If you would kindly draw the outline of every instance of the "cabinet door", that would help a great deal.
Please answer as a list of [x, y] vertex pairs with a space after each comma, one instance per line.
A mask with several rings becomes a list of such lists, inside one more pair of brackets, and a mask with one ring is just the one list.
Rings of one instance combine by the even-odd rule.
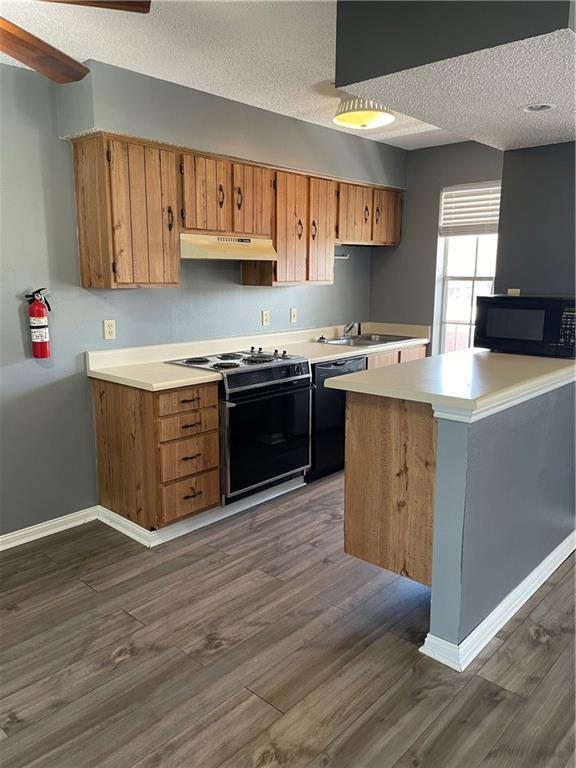
[[307, 276], [309, 281], [326, 281], [333, 282], [334, 268], [334, 253], [336, 224], [337, 200], [336, 196], [337, 184], [329, 180], [310, 178], [310, 199], [308, 261], [308, 272]]
[[233, 229], [234, 233], [261, 235], [268, 237], [272, 237], [272, 225], [274, 194], [274, 180], [275, 172], [271, 169], [255, 166], [234, 163], [232, 168], [233, 180]]
[[389, 245], [399, 244], [400, 238], [401, 200], [401, 193], [391, 190], [374, 189], [373, 234], [373, 242]]
[[176, 212], [177, 205], [176, 158], [174, 153], [160, 150], [156, 147], [114, 140], [109, 143], [110, 182], [115, 280], [117, 284], [173, 284], [179, 281], [179, 236]]
[[275, 242], [278, 259], [276, 265], [276, 282], [304, 282], [307, 276], [308, 218], [308, 178], [302, 175], [279, 172], [276, 177], [277, 181], [276, 200], [276, 229]]
[[372, 188], [349, 184], [340, 184], [339, 195], [339, 204], [338, 239], [342, 242], [370, 242], [372, 237], [372, 220], [373, 192]]
[[426, 357], [426, 344], [421, 346], [411, 347], [400, 350], [400, 362], [402, 363], [424, 358]]
[[183, 225], [185, 229], [190, 229], [217, 232], [232, 232], [232, 168], [230, 162], [214, 158], [208, 158], [185, 153], [182, 157], [183, 193]]
[[367, 357], [367, 369], [373, 369], [398, 364], [399, 360], [399, 354], [398, 349], [394, 351], [384, 352], [369, 354]]

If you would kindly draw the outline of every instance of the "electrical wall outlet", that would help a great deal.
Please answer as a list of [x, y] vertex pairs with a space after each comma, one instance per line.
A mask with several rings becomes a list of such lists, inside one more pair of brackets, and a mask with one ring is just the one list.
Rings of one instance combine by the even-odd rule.
[[266, 326], [270, 325], [270, 311], [268, 310], [262, 310], [261, 317], [261, 322], [262, 326]]
[[115, 320], [103, 320], [103, 338], [106, 340], [112, 340], [116, 339], [116, 329]]
[[293, 307], [291, 308], [290, 309], [290, 323], [296, 323], [297, 321], [297, 308]]
[[507, 295], [512, 296], [520, 296], [521, 292], [522, 291], [518, 288], [508, 288], [507, 291]]

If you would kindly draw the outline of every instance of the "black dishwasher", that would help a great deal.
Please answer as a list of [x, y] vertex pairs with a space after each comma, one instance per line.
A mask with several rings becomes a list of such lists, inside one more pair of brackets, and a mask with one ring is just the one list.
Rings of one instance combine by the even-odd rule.
[[312, 416], [312, 465], [306, 476], [308, 482], [343, 469], [344, 465], [345, 414], [346, 395], [344, 391], [329, 389], [324, 386], [326, 380], [332, 377], [365, 370], [367, 366], [366, 357], [355, 357], [315, 364], [312, 368], [314, 386]]

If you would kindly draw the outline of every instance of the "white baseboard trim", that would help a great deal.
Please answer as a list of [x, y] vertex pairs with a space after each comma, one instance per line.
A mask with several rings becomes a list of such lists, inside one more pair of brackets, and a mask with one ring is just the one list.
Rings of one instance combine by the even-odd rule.
[[234, 515], [252, 507], [304, 486], [304, 482], [297, 478], [228, 505], [215, 508], [157, 530], [149, 531], [104, 507], [97, 505], [4, 535], [0, 535], [0, 552], [94, 520], [99, 520], [129, 537], [146, 547], [153, 547]]
[[79, 525], [98, 519], [99, 505], [88, 508], [41, 523], [31, 526], [6, 534], [0, 535], [0, 552], [22, 544], [30, 542]]
[[521, 607], [542, 585], [561, 564], [576, 549], [576, 532], [572, 532], [513, 590], [499, 604], [460, 644], [455, 644], [428, 633], [420, 652], [458, 671], [464, 671], [496, 634]]

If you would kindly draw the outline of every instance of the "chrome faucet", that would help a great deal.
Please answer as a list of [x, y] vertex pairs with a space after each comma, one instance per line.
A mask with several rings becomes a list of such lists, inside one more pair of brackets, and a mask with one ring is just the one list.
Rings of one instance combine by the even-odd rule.
[[353, 329], [356, 324], [357, 323], [352, 322], [345, 325], [343, 329], [343, 335], [346, 337], [351, 335]]

